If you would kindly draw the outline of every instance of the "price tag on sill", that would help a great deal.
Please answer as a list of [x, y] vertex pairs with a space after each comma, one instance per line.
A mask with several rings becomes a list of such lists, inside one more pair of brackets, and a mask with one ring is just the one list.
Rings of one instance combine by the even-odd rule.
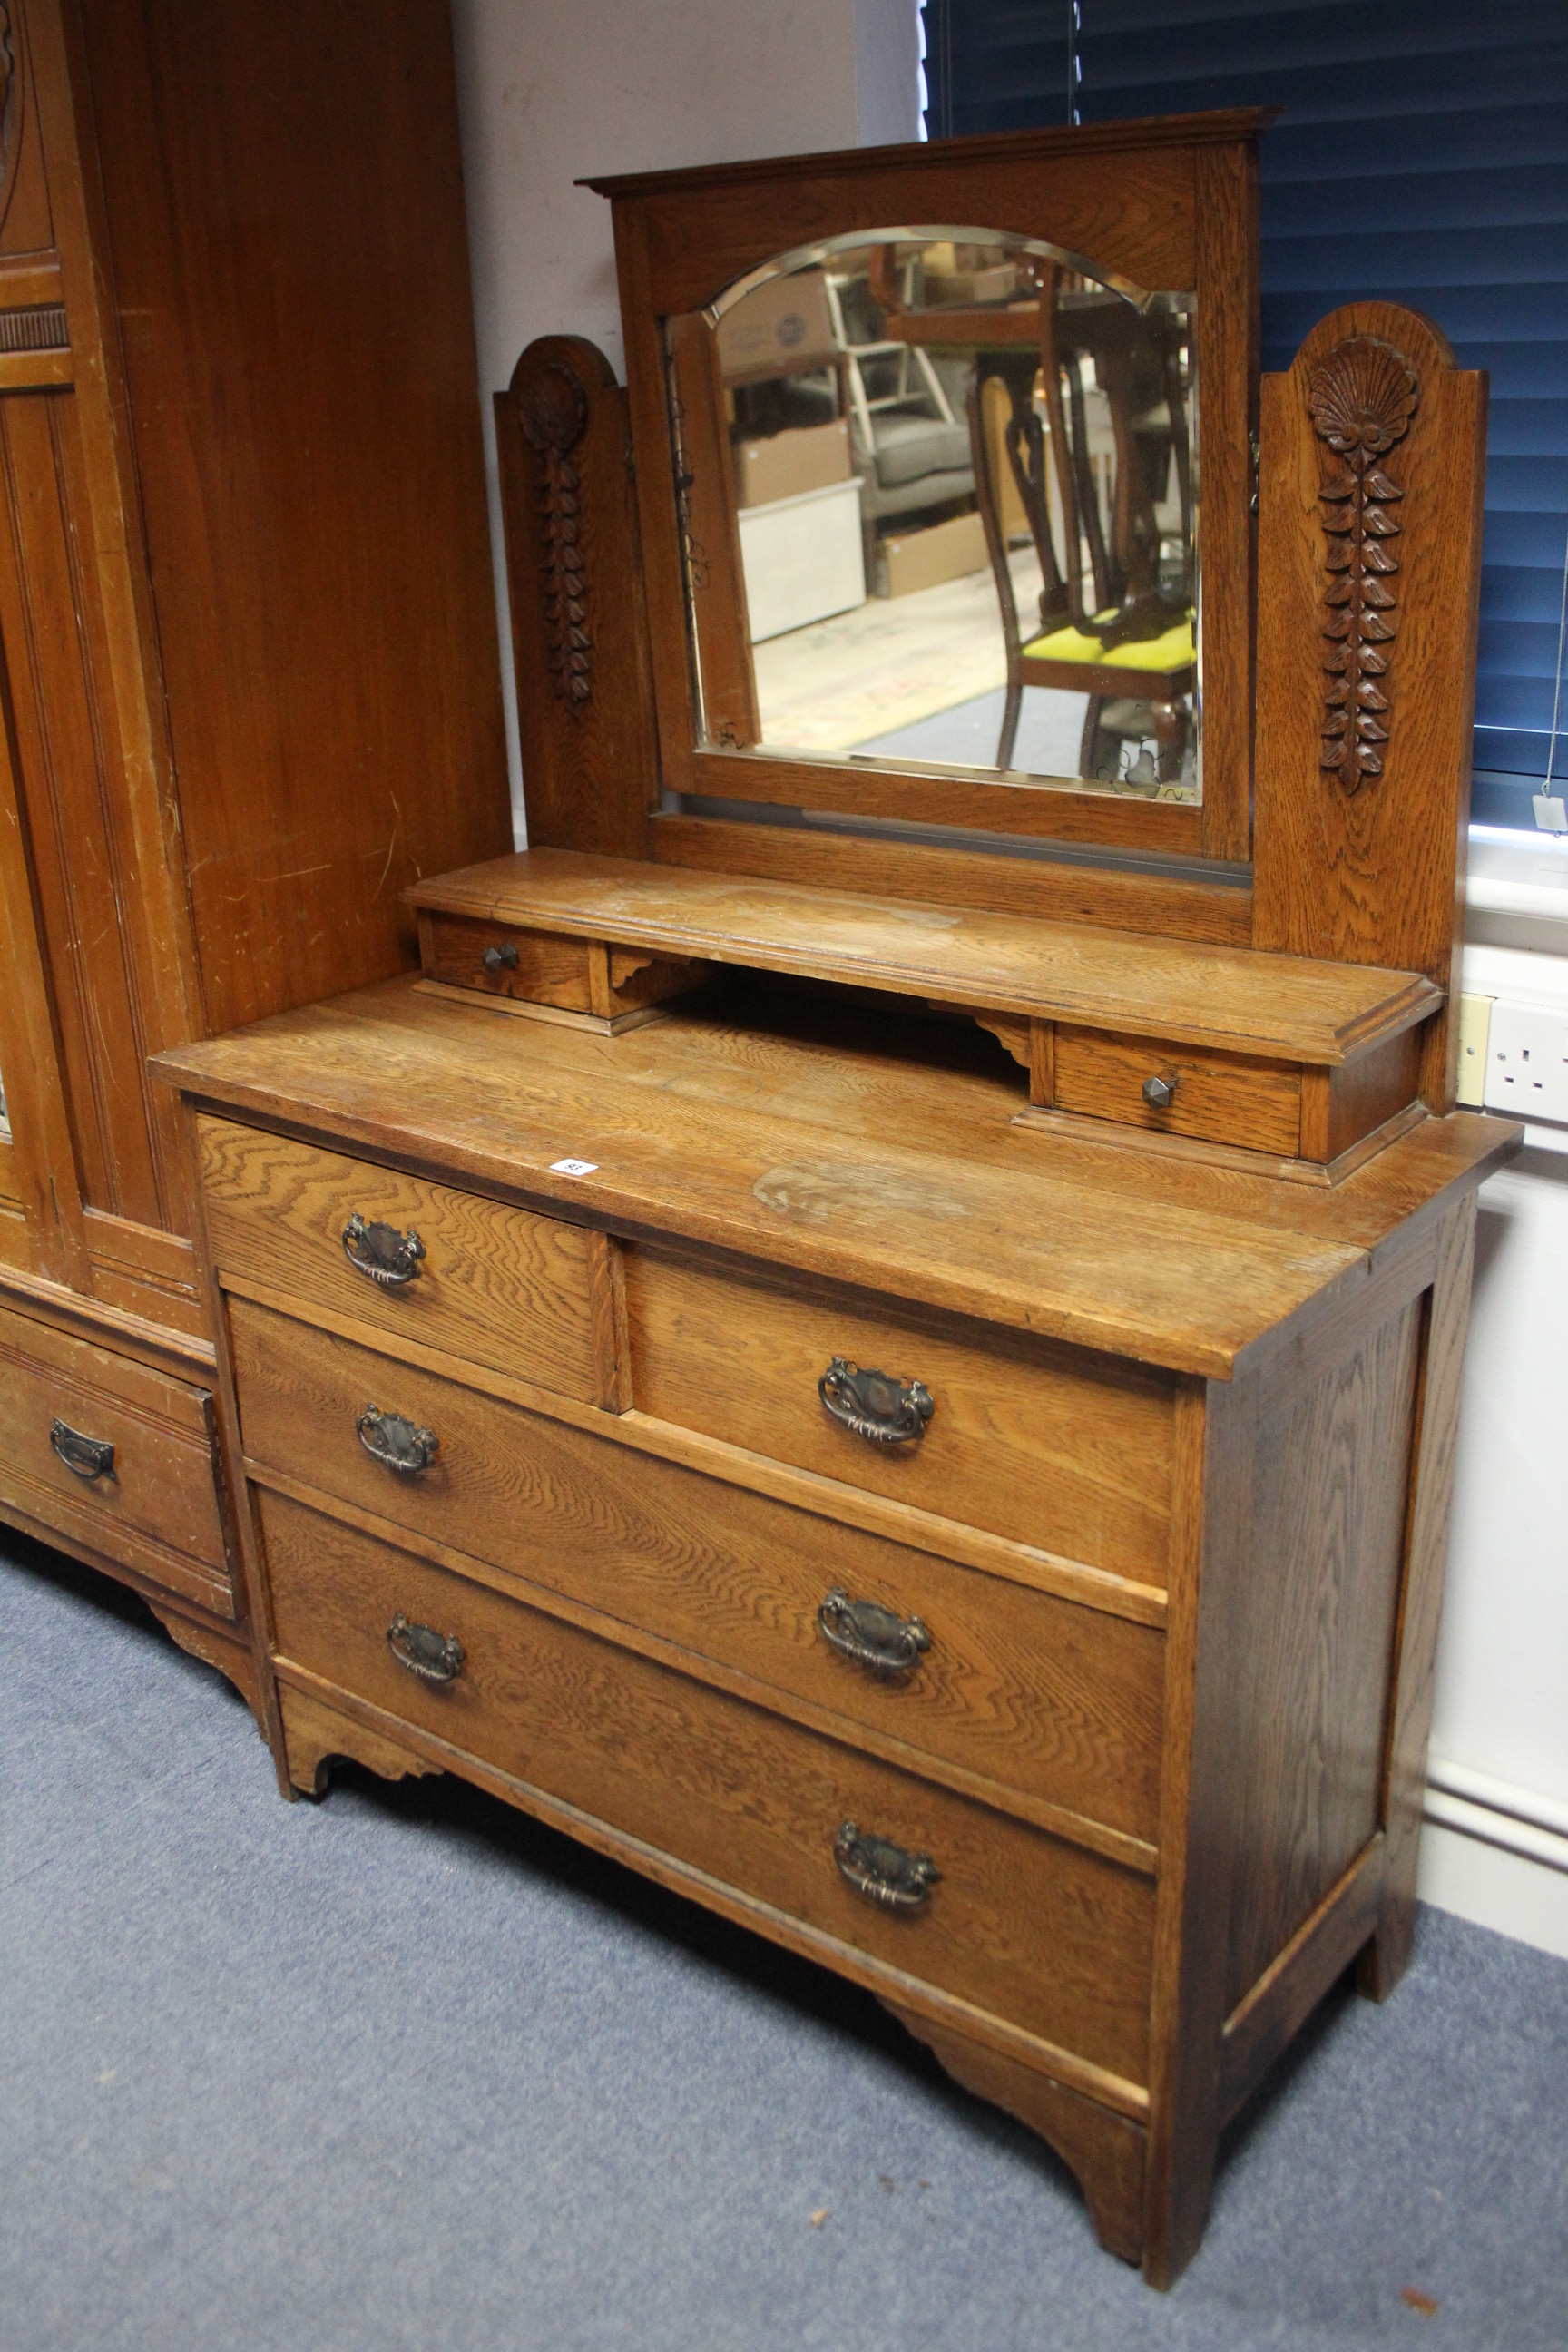
[[566, 1158], [551, 1164], [551, 1171], [575, 1177], [584, 1176], [596, 1171], [597, 1164], [575, 1158]]

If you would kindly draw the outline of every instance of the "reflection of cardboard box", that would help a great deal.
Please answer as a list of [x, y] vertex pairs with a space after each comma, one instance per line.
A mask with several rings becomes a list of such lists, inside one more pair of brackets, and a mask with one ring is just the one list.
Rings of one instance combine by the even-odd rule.
[[988, 559], [984, 530], [979, 513], [968, 513], [915, 531], [883, 539], [880, 549], [886, 564], [889, 595], [895, 597], [926, 589], [987, 568]]
[[922, 299], [931, 304], [980, 304], [1001, 301], [1018, 293], [1018, 271], [1015, 264], [1008, 263], [970, 272], [935, 268], [928, 264], [921, 275]]
[[864, 603], [865, 596], [858, 483], [851, 478], [768, 505], [742, 509], [738, 519], [751, 635], [753, 645]]
[[847, 422], [839, 418], [817, 426], [788, 429], [768, 437], [739, 441], [734, 448], [737, 504], [744, 509], [848, 479], [851, 472]]
[[716, 333], [721, 369], [727, 382], [825, 367], [835, 362], [837, 354], [824, 276], [820, 268], [795, 271], [767, 281], [746, 295], [721, 318]]

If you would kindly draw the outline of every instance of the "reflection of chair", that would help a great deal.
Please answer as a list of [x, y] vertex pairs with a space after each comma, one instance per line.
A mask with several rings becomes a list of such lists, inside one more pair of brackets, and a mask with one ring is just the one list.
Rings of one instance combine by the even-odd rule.
[[[1062, 293], [1062, 272], [1050, 268], [1039, 302], [1039, 346], [982, 351], [968, 399], [978, 498], [1000, 604], [1007, 666], [1007, 687], [996, 764], [1011, 767], [1025, 686], [1088, 694], [1079, 772], [1110, 782], [1121, 767], [1121, 743], [1153, 734], [1157, 782], [1179, 779], [1191, 730], [1186, 698], [1196, 681], [1190, 567], [1191, 527], [1190, 460], [1181, 371], [1182, 321], [1142, 313], [1110, 292]], [[1012, 405], [1005, 446], [1042, 562], [1041, 632], [1026, 640], [1021, 633], [983, 417], [984, 383], [994, 376], [1005, 383]], [[1082, 363], [1089, 358], [1109, 410], [1114, 449], [1110, 536], [1107, 541], [1091, 457]], [[1181, 553], [1173, 565], [1163, 562], [1163, 539], [1156, 512], [1173, 461], [1181, 511]], [[1037, 379], [1043, 382], [1062, 530], [1062, 563], [1057, 563], [1045, 473], [1047, 437], [1034, 403]]]
[[926, 351], [887, 337], [878, 290], [865, 273], [828, 277], [828, 296], [837, 334], [847, 360], [855, 465], [860, 478], [862, 526], [868, 583], [874, 579], [879, 521], [969, 500], [976, 488], [968, 431], [954, 409], [940, 369]]

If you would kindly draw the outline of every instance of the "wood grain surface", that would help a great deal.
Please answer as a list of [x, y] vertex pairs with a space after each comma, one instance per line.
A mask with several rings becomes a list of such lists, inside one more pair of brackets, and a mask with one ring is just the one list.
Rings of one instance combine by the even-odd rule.
[[1054, 925], [1011, 915], [880, 899], [826, 889], [549, 851], [529, 851], [415, 886], [409, 898], [421, 908], [754, 967], [850, 982], [900, 993], [1100, 1025], [1111, 1031], [1335, 1066], [1435, 1013], [1441, 1000], [1429, 982], [1404, 972], [1141, 938], [1080, 925]]
[[1235, 1794], [1236, 1870], [1232, 1892], [1224, 2006], [1232, 2011], [1373, 1836], [1379, 1824], [1386, 1704], [1405, 1533], [1421, 1314], [1418, 1298], [1371, 1330], [1324, 1370], [1262, 1411], [1252, 1499], [1252, 1575], [1237, 1605], [1231, 1734], [1248, 1768]]
[[[236, 1613], [219, 1511], [211, 1393], [0, 1306], [0, 1499], [33, 1519], [60, 1529], [227, 1618]], [[89, 1481], [69, 1470], [50, 1444], [50, 1427], [57, 1418], [81, 1435], [113, 1444], [113, 1473]]]
[[[479, 1197], [226, 1122], [203, 1120], [200, 1129], [204, 1194], [214, 1263], [219, 1281], [230, 1269], [297, 1298], [306, 1314], [313, 1302], [354, 1316], [396, 1339], [405, 1336], [594, 1402], [604, 1373], [594, 1344], [592, 1236], [580, 1227], [528, 1215]], [[416, 1277], [402, 1288], [385, 1289], [359, 1274], [345, 1256], [342, 1236], [351, 1213], [418, 1233], [426, 1253]]]
[[1252, 909], [1249, 877], [1200, 869], [1198, 877], [1038, 857], [998, 857], [965, 848], [796, 827], [786, 823], [765, 825], [665, 811], [649, 825], [649, 853], [654, 862], [679, 868], [817, 886], [883, 898], [1003, 912], [1054, 922], [1092, 924], [1130, 932], [1245, 949], [1251, 945]]
[[[1263, 1152], [1296, 1157], [1300, 1137], [1302, 1073], [1299, 1067], [1244, 1055], [1196, 1051], [1173, 1038], [1139, 1037], [1131, 1040], [1058, 1023], [1054, 1053], [1054, 1107], [1063, 1111], [1082, 1113], [1152, 1132], [1209, 1139]], [[1152, 1076], [1174, 1084], [1174, 1099], [1163, 1110], [1149, 1107], [1141, 1089]]]
[[[1461, 930], [1480, 571], [1480, 522], [1486, 417], [1485, 377], [1456, 369], [1451, 350], [1430, 320], [1394, 304], [1367, 301], [1338, 310], [1311, 331], [1289, 373], [1262, 379], [1255, 943], [1265, 949], [1421, 971], [1447, 988]], [[1326, 685], [1323, 592], [1328, 580], [1319, 487], [1342, 463], [1314, 432], [1307, 403], [1314, 370], [1338, 344], [1359, 336], [1403, 353], [1416, 373], [1419, 395], [1406, 432], [1379, 462], [1400, 487], [1387, 691], [1391, 705], [1380, 773], [1352, 794], [1320, 763]], [[1453, 1104], [1457, 1029], [1447, 1018], [1435, 1031], [1434, 1064], [1423, 1073], [1424, 1097], [1438, 1110]]]
[[[830, 1294], [768, 1286], [637, 1247], [625, 1259], [634, 1401], [639, 1410], [837, 1479], [1159, 1586], [1167, 1573], [1172, 1439], [1170, 1381], [1109, 1359], [867, 1313]], [[819, 1400], [817, 1381], [838, 1355], [900, 1379], [924, 1381], [937, 1406], [923, 1439], [911, 1446], [868, 1443], [834, 1420]]]
[[[658, 760], [645, 583], [638, 539], [626, 394], [604, 355], [582, 337], [550, 336], [529, 344], [494, 407], [528, 835], [531, 842], [625, 856], [644, 854], [649, 804], [657, 794]], [[582, 397], [583, 431], [567, 454], [576, 476], [577, 523], [584, 589], [579, 625], [590, 640], [595, 690], [574, 709], [558, 693], [550, 658], [551, 633], [563, 616], [549, 609], [550, 549], [542, 505], [540, 453], [524, 430], [524, 410], [545, 378], [560, 386], [563, 373]]]
[[[1197, 1208], [1173, 1209], [1109, 1183], [1102, 1155], [1089, 1154], [1075, 1182], [1061, 1181], [1058, 1156], [1012, 1128], [978, 1136], [967, 1154], [889, 1139], [952, 1132], [940, 1082], [901, 1085], [897, 1058], [794, 1057], [786, 1048], [691, 1014], [609, 1040], [493, 1017], [390, 983], [341, 1006], [307, 1009], [160, 1062], [195, 1093], [434, 1170], [554, 1213], [681, 1236], [888, 1295], [1176, 1369], [1227, 1374], [1236, 1355], [1355, 1261], [1355, 1247]], [[902, 1115], [861, 1135], [812, 1119], [810, 1097], [820, 1087], [847, 1101], [867, 1085]], [[330, 1218], [357, 1203], [324, 1186], [306, 1222], [323, 1266], [337, 1247]], [[386, 1181], [364, 1213], [420, 1195]], [[227, 1255], [226, 1202], [214, 1198], [219, 1263]], [[799, 1071], [805, 1118], [791, 1119], [790, 1078]], [[588, 1164], [587, 1173], [562, 1174], [554, 1165], [567, 1154]], [[272, 1280], [289, 1287], [287, 1262]]]
[[91, 110], [128, 406], [121, 420], [144, 531], [170, 757], [164, 823], [182, 834], [205, 1018], [215, 1031], [397, 968], [414, 954], [400, 886], [510, 836], [449, 17], [419, 0], [387, 0], [370, 40], [348, 10], [315, 10], [270, 22], [241, 0], [209, 0], [195, 19], [179, 0], [83, 0], [81, 58]]
[[[236, 1299], [228, 1311], [246, 1455], [256, 1478], [302, 1481], [456, 1555], [466, 1555], [735, 1671], [762, 1691], [793, 1695], [842, 1720], [1121, 1831], [1151, 1847], [1155, 1828], [1163, 1643], [1155, 1631], [1003, 1582], [552, 1423]], [[931, 1645], [908, 1678], [884, 1678], [834, 1651], [817, 1626], [818, 1604], [837, 1587], [924, 1622]], [[356, 1418], [368, 1402], [433, 1430], [441, 1450], [420, 1476], [398, 1476], [374, 1461], [356, 1434]]]
[[1415, 1928], [1415, 1877], [1435, 1685], [1436, 1649], [1448, 1541], [1464, 1354], [1470, 1311], [1477, 1205], [1473, 1192], [1452, 1208], [1439, 1233], [1433, 1285], [1426, 1302], [1415, 1427], [1415, 1446], [1396, 1636], [1386, 1715], [1387, 1747], [1380, 1809], [1386, 1836], [1384, 1891], [1375, 1943], [1362, 1981], [1378, 1999], [1386, 1996], [1408, 1966]]
[[[1146, 2071], [1152, 1889], [1144, 1878], [722, 1695], [268, 1493], [260, 1508], [282, 1660], [357, 1696], [891, 1966], [963, 1997], [1118, 2078], [1134, 2096]], [[942, 1875], [923, 1914], [903, 1917], [871, 1904], [844, 1883], [833, 1860], [833, 1841], [845, 1820], [934, 1857]], [[394, 1661], [385, 1634], [395, 1612], [459, 1641], [467, 1655], [458, 1680], [441, 1687], [418, 1682]]]

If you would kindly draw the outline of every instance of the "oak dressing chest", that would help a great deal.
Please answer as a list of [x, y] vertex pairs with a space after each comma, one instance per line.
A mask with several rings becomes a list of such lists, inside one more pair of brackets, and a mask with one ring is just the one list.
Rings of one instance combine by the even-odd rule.
[[[1406, 1963], [1478, 1185], [1519, 1130], [1453, 1109], [1453, 1003], [1468, 788], [1484, 393], [1420, 318], [1375, 303], [1326, 320], [1287, 375], [1258, 381], [1256, 116], [1225, 116], [804, 159], [611, 183], [629, 381], [571, 338], [531, 345], [498, 407], [531, 848], [412, 888], [422, 970], [162, 1057], [184, 1097], [267, 1730], [285, 1790], [317, 1790], [340, 1754], [388, 1774], [454, 1769], [705, 1904], [869, 1986], [963, 2082], [1031, 2124], [1076, 2170], [1102, 2242], [1168, 2284], [1199, 2242], [1219, 2130], [1344, 1969], [1381, 1998]], [[737, 450], [845, 413], [865, 482], [927, 484], [931, 527], [978, 514], [985, 570], [753, 644], [737, 523]], [[772, 373], [729, 367], [752, 302]]]

